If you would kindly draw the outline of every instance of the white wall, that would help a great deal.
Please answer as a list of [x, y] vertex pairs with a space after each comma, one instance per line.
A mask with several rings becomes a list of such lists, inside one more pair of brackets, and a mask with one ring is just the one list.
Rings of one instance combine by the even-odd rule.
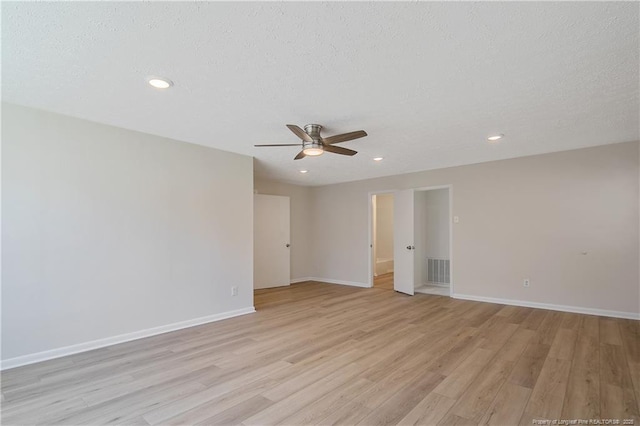
[[[252, 210], [253, 165], [251, 158], [204, 147], [3, 103], [2, 121], [2, 360], [233, 311], [251, 309], [253, 304], [252, 265], [253, 261]], [[239, 296], [231, 297], [230, 286], [239, 286]]]
[[310, 255], [312, 240], [310, 236], [310, 230], [312, 210], [312, 204], [310, 187], [307, 187], [263, 180], [256, 178], [254, 181], [254, 188], [260, 194], [289, 196], [291, 201], [291, 210], [290, 214], [291, 222], [291, 245], [290, 249], [291, 253], [291, 281], [313, 277], [312, 264], [313, 260]]
[[424, 190], [416, 191], [414, 195], [414, 207], [415, 257], [415, 285], [421, 285], [428, 283], [428, 275], [427, 258], [449, 259], [449, 249], [450, 245], [449, 236], [450, 227], [449, 220], [449, 189]]
[[394, 198], [393, 194], [375, 194], [376, 201], [375, 206], [376, 212], [375, 216], [376, 232], [374, 244], [376, 253], [376, 274], [380, 275], [386, 273], [393, 271], [394, 242], [393, 235], [393, 220]]
[[[314, 214], [323, 218], [324, 226], [313, 233], [317, 277], [367, 285], [369, 256], [367, 216], [369, 192], [453, 184], [453, 212], [461, 221], [453, 227], [453, 271], [454, 289], [457, 294], [554, 304], [631, 313], [639, 312], [639, 164], [638, 141], [583, 149], [347, 183], [313, 188]], [[531, 278], [531, 288], [522, 287], [523, 278]]]
[[413, 253], [414, 257], [414, 288], [427, 283], [428, 274], [427, 261], [426, 263], [427, 253], [428, 236], [427, 227], [427, 191], [414, 191], [414, 235], [413, 244], [415, 248]]
[[418, 192], [423, 194], [425, 206], [425, 217], [415, 220], [424, 220], [426, 237], [425, 256], [430, 258], [445, 259], [449, 259], [449, 228], [449, 193], [448, 189], [439, 189], [435, 190]]

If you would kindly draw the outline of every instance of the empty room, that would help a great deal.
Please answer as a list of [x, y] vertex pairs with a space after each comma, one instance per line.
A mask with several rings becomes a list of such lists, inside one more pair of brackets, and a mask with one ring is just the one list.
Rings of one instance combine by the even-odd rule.
[[4, 425], [640, 425], [640, 2], [1, 2], [1, 275], [0, 418]]

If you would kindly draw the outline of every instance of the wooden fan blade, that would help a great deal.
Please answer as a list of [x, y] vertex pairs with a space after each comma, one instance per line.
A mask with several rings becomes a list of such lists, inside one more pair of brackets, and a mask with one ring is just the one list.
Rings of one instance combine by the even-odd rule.
[[344, 155], [352, 156], [358, 153], [356, 151], [340, 147], [327, 145], [328, 146], [324, 146], [324, 150], [328, 152]]
[[304, 152], [305, 151], [300, 151], [302, 152], [298, 153], [294, 159], [294, 160], [298, 160], [304, 158], [306, 156]]
[[344, 142], [360, 138], [367, 136], [366, 132], [362, 130], [358, 130], [360, 131], [356, 131], [337, 135], [331, 136], [327, 138], [323, 138], [322, 142], [326, 145], [329, 145], [337, 143]]
[[304, 141], [308, 142], [312, 142], [313, 140], [306, 132], [299, 127], [295, 125], [287, 124], [286, 126], [295, 134], [301, 139]]
[[301, 146], [301, 144], [297, 143], [299, 144], [268, 144], [254, 145], [254, 147], [267, 147], [286, 146]]

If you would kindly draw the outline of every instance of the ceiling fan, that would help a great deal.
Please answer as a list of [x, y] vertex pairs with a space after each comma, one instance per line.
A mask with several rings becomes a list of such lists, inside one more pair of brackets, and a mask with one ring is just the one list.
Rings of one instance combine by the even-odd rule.
[[323, 126], [316, 124], [308, 124], [304, 126], [304, 130], [295, 125], [288, 124], [287, 127], [301, 139], [302, 143], [292, 144], [279, 144], [253, 145], [257, 147], [294, 146], [298, 146], [302, 147], [302, 151], [295, 156], [294, 160], [298, 160], [307, 156], [317, 156], [321, 155], [325, 152], [329, 152], [338, 154], [352, 156], [358, 152], [356, 151], [336, 146], [334, 144], [352, 140], [367, 136], [366, 132], [362, 130], [336, 135], [325, 138], [321, 137], [320, 132]]

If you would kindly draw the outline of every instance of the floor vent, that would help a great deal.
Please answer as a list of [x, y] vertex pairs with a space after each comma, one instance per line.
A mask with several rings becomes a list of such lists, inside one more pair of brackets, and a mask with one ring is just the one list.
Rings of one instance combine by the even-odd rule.
[[450, 259], [443, 259], [427, 258], [428, 266], [428, 281], [433, 283], [450, 284]]

